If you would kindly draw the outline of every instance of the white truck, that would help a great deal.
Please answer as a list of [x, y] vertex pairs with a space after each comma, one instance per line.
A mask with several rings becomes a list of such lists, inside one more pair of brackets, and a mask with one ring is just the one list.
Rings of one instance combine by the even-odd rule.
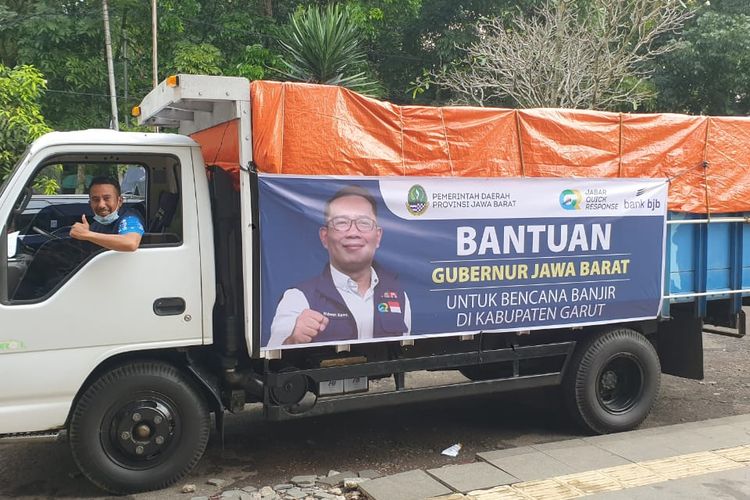
[[[299, 235], [303, 228], [290, 225], [307, 210], [276, 196], [287, 188], [318, 193], [310, 176], [258, 175], [253, 162], [252, 104], [249, 81], [241, 78], [177, 75], [158, 85], [139, 105], [139, 123], [179, 129], [180, 134], [96, 130], [48, 133], [29, 147], [0, 191], [0, 433], [5, 440], [63, 436], [69, 441], [75, 462], [95, 485], [115, 494], [163, 488], [184, 476], [200, 461], [210, 435], [211, 412], [220, 434], [225, 414], [260, 402], [268, 419], [287, 419], [383, 404], [417, 403], [439, 397], [464, 396], [561, 384], [573, 417], [593, 433], [629, 430], [646, 419], [658, 393], [661, 372], [702, 378], [701, 316], [741, 327], [742, 283], [678, 294], [663, 284], [666, 237], [679, 228], [703, 227], [707, 218], [694, 218], [686, 225], [668, 225], [663, 181], [602, 181], [597, 186], [597, 210], [651, 192], [664, 205], [621, 217], [623, 232], [649, 218], [654, 241], [616, 235], [620, 228], [611, 213], [554, 226], [532, 226], [529, 217], [550, 220], [536, 197], [522, 195], [529, 187], [552, 192], [557, 211], [583, 217], [585, 191], [562, 188], [573, 180], [453, 179], [450, 189], [471, 193], [461, 200], [434, 178], [344, 178], [342, 182], [381, 183], [378, 222], [383, 229], [383, 261], [399, 268], [411, 308], [410, 328], [378, 338], [333, 338], [304, 345], [270, 345], [270, 325], [281, 293], [294, 282], [297, 262], [287, 235], [274, 232], [277, 225]], [[140, 249], [126, 254], [79, 245], [64, 229], [90, 211], [79, 195], [40, 209], [32, 188], [42, 178], [122, 176], [126, 171], [146, 181], [124, 195], [126, 209], [140, 212], [147, 225]], [[434, 226], [449, 249], [466, 260], [425, 257], [425, 268], [404, 264], [413, 232], [398, 233], [404, 219]], [[419, 370], [460, 370], [467, 378], [463, 383], [427, 388], [405, 387], [405, 373]], [[230, 122], [237, 124], [213, 151], [187, 136]], [[328, 221], [305, 236], [316, 251], [299, 251], [300, 266], [325, 265], [325, 252], [316, 242]], [[234, 177], [204, 160], [220, 158], [222, 146], [232, 145], [240, 168]], [[395, 287], [375, 307], [376, 324], [385, 314], [405, 315]], [[494, 198], [494, 212], [450, 218], [473, 198]], [[485, 315], [499, 300], [522, 300], [508, 290], [530, 290], [526, 305]], [[601, 266], [605, 259], [611, 283], [582, 288], [591, 278], [591, 266]], [[624, 310], [647, 287], [657, 291], [643, 310]], [[368, 394], [369, 379], [393, 377], [394, 389]], [[457, 291], [479, 281], [500, 295], [473, 295]], [[719, 226], [742, 229], [743, 215], [713, 221]], [[497, 215], [516, 201], [536, 213]], [[629, 248], [616, 256], [618, 246], [634, 239], [642, 250]], [[494, 256], [515, 259], [494, 265], [477, 264]], [[538, 266], [566, 254], [558, 269]], [[553, 242], [546, 257], [531, 243]], [[425, 274], [428, 283], [403, 278], [412, 272]], [[589, 278], [570, 286], [585, 264]], [[541, 289], [522, 281], [548, 277]], [[620, 314], [613, 293], [624, 296]], [[742, 267], [742, 251], [732, 265]], [[560, 247], [563, 232], [571, 245]]]

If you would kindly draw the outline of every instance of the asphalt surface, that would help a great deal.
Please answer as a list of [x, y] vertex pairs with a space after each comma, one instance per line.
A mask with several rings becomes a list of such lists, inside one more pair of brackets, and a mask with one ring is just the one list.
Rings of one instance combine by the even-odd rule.
[[[161, 498], [185, 498], [216, 493], [220, 489], [205, 483], [209, 478], [221, 478], [233, 487], [275, 485], [299, 474], [326, 474], [329, 470], [348, 471], [375, 469], [386, 475], [410, 470], [473, 462], [477, 453], [498, 449], [524, 446], [585, 436], [566, 416], [557, 389], [546, 389], [493, 396], [453, 399], [427, 404], [382, 408], [281, 422], [263, 422], [258, 408], [227, 418], [226, 443], [222, 451], [215, 433], [202, 461], [188, 478], [167, 490], [124, 497], [142, 500]], [[705, 335], [706, 378], [702, 382], [663, 376], [660, 397], [651, 415], [641, 428], [647, 428], [750, 413], [750, 338], [739, 339], [715, 335]], [[0, 445], [0, 498], [108, 498], [78, 473], [65, 443], [17, 443]], [[425, 384], [463, 378], [454, 372], [420, 374], [411, 379], [412, 384]], [[450, 458], [439, 454], [445, 448], [460, 441], [463, 447], [458, 457]], [[199, 489], [193, 494], [180, 494], [182, 484], [194, 483]]]

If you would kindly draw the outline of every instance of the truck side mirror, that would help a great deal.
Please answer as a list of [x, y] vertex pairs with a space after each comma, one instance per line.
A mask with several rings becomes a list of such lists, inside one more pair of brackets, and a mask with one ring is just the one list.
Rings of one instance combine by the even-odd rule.
[[19, 231], [11, 232], [4, 231], [3, 236], [6, 243], [5, 247], [7, 251], [5, 255], [6, 259], [11, 259], [15, 257], [18, 252], [18, 237], [20, 233]]

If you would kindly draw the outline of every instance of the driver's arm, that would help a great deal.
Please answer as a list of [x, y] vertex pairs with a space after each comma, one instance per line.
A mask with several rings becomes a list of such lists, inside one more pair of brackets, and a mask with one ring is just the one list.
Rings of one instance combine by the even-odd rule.
[[117, 234], [107, 234], [97, 233], [89, 230], [81, 237], [77, 237], [71, 228], [71, 235], [73, 238], [85, 240], [111, 250], [127, 252], [133, 252], [139, 247], [141, 240], [141, 235], [137, 233]]
[[76, 223], [71, 227], [70, 236], [73, 238], [90, 242], [111, 250], [127, 252], [132, 252], [136, 250], [140, 244], [144, 230], [141, 221], [136, 216], [128, 216], [125, 220], [121, 221], [118, 234], [107, 234], [91, 231], [85, 214], [80, 222]]

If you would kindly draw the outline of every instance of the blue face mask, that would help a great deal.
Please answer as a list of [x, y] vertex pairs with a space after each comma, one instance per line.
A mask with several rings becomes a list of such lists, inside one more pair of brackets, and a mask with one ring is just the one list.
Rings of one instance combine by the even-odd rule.
[[108, 214], [110, 215], [104, 216], [94, 215], [94, 220], [99, 223], [104, 225], [108, 225], [112, 223], [118, 219], [119, 215], [117, 210]]

